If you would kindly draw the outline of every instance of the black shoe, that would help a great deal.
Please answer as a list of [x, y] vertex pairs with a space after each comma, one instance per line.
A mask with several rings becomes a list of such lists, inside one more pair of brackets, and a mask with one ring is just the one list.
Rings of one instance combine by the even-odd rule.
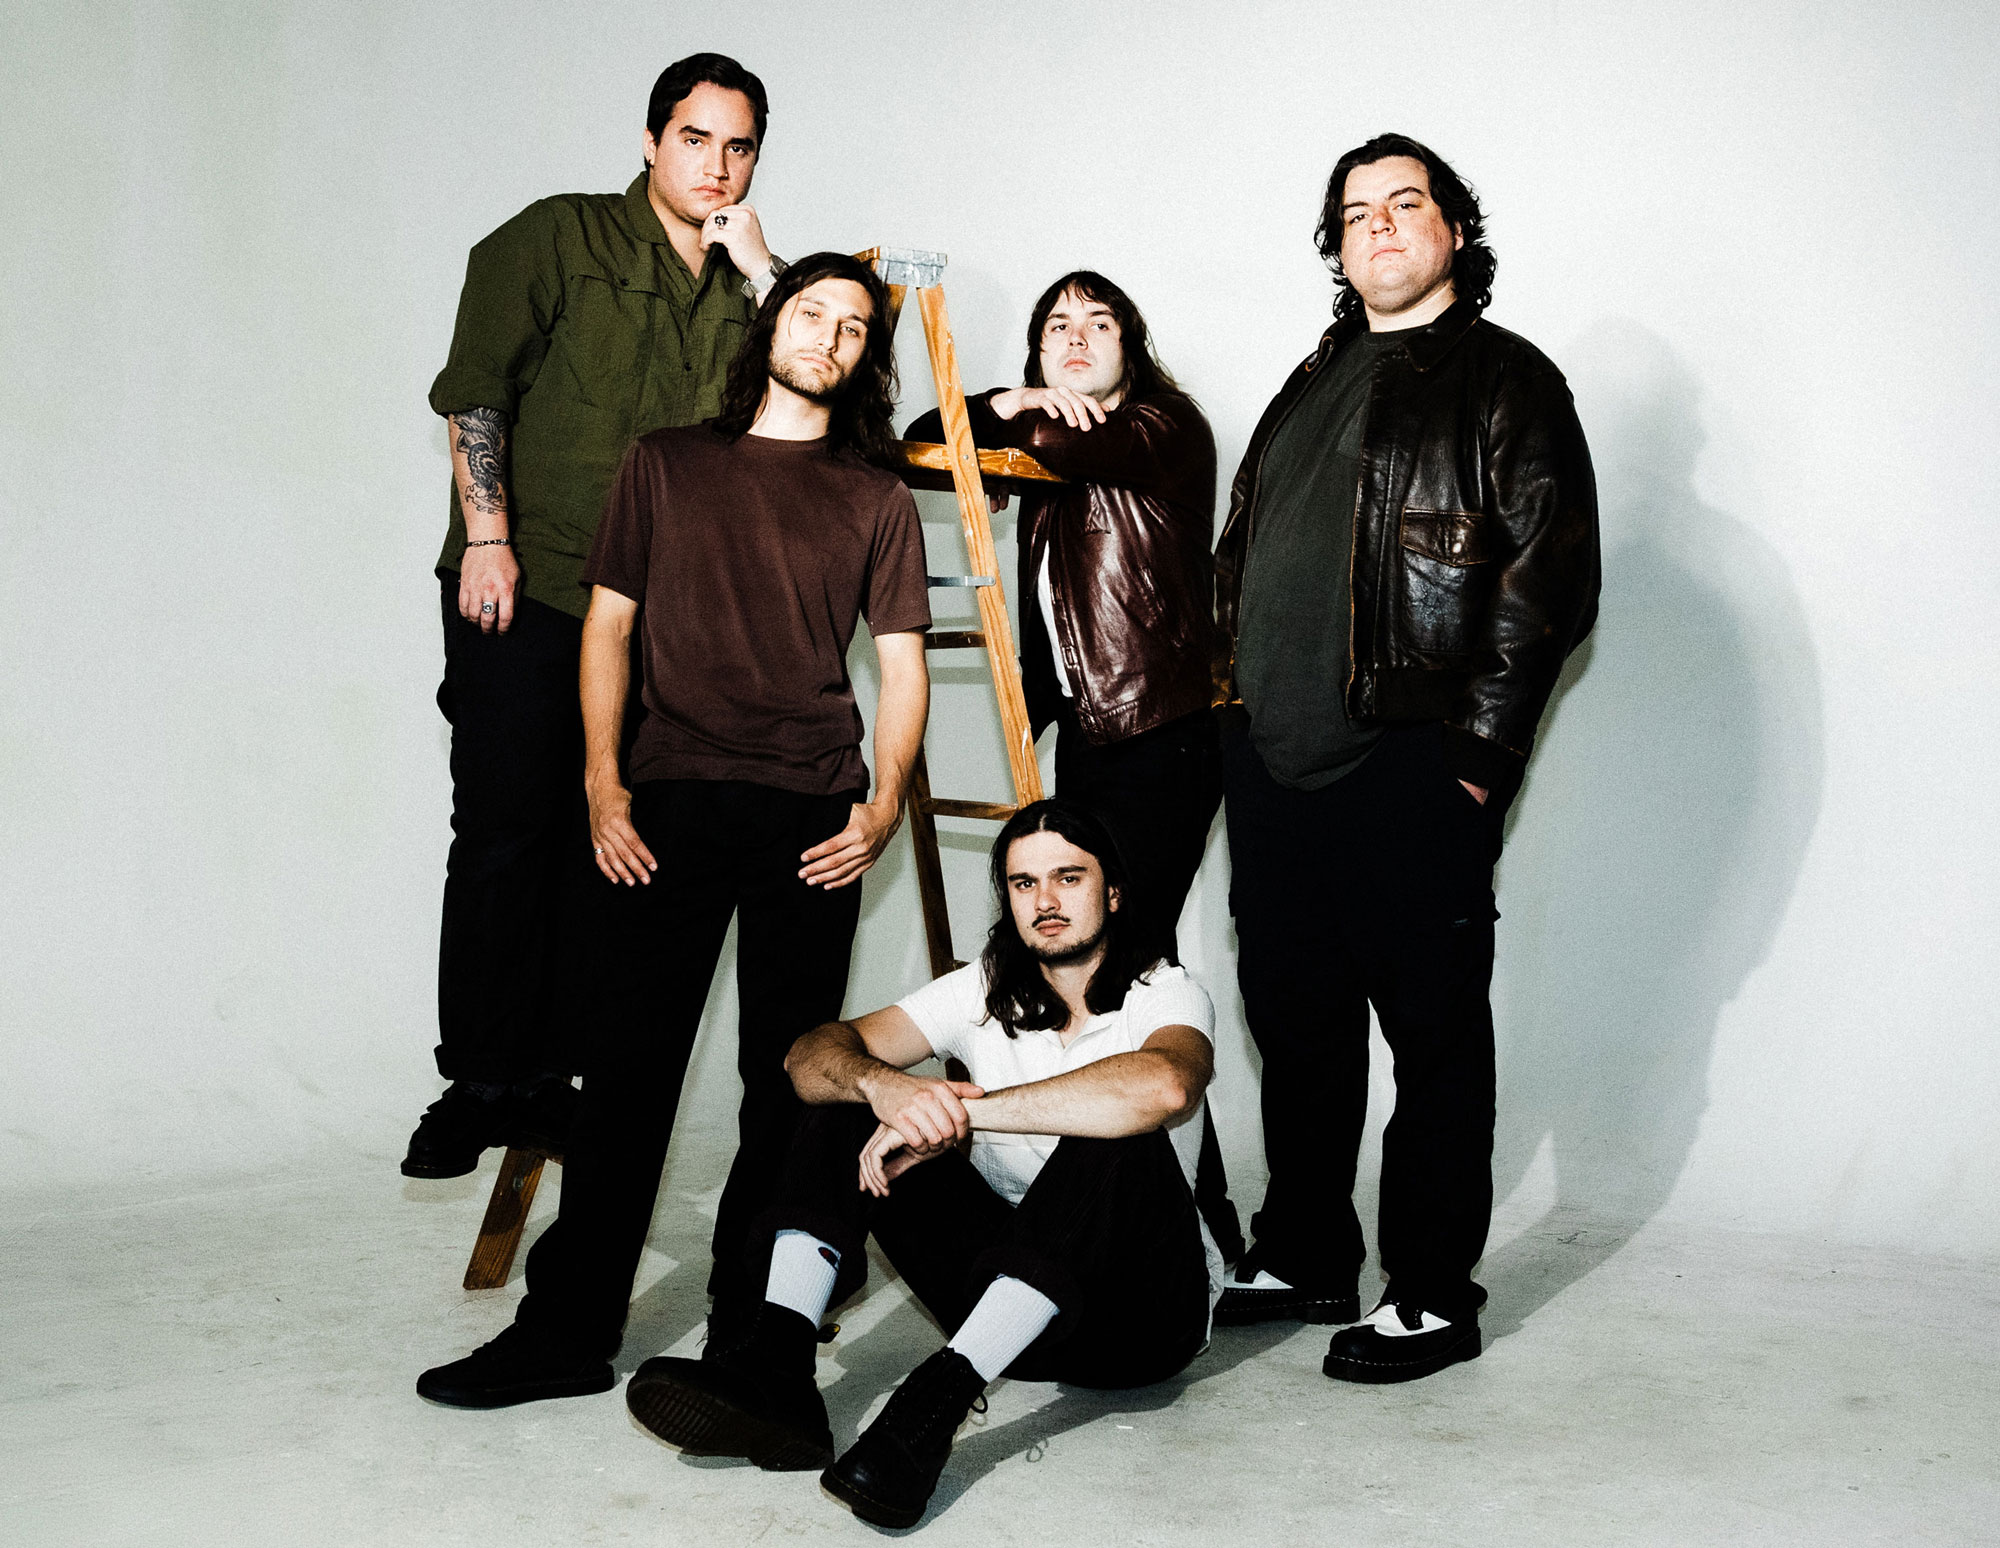
[[911, 1528], [922, 1518], [949, 1456], [955, 1432], [975, 1405], [982, 1403], [986, 1382], [964, 1357], [947, 1346], [913, 1370], [873, 1422], [839, 1460], [821, 1474], [821, 1485], [865, 1521], [891, 1528]]
[[1362, 1322], [1334, 1334], [1323, 1364], [1324, 1375], [1335, 1379], [1366, 1383], [1391, 1383], [1419, 1379], [1458, 1362], [1477, 1358], [1482, 1350], [1476, 1311], [1454, 1322], [1420, 1310], [1415, 1304], [1384, 1301]]
[[649, 1431], [692, 1455], [742, 1457], [769, 1471], [822, 1469], [834, 1457], [828, 1416], [814, 1378], [819, 1329], [796, 1311], [766, 1301], [747, 1337], [722, 1346], [700, 1360], [658, 1356], [643, 1363], [627, 1383], [626, 1406]]
[[426, 1111], [412, 1135], [400, 1170], [404, 1176], [432, 1179], [459, 1177], [475, 1171], [484, 1148], [503, 1143], [503, 1126], [508, 1110], [507, 1087], [455, 1080]]
[[602, 1393], [616, 1384], [610, 1361], [580, 1358], [549, 1349], [515, 1324], [463, 1359], [425, 1371], [416, 1382], [417, 1394], [434, 1402], [458, 1408], [491, 1409], [540, 1400]]
[[509, 1091], [501, 1127], [502, 1143], [517, 1149], [539, 1152], [559, 1157], [566, 1153], [581, 1096], [565, 1075], [545, 1074], [514, 1083]]
[[1358, 1293], [1352, 1289], [1340, 1291], [1321, 1286], [1291, 1286], [1262, 1268], [1255, 1247], [1249, 1249], [1226, 1279], [1212, 1317], [1215, 1326], [1242, 1326], [1269, 1320], [1296, 1320], [1311, 1324], [1352, 1323], [1359, 1318]]

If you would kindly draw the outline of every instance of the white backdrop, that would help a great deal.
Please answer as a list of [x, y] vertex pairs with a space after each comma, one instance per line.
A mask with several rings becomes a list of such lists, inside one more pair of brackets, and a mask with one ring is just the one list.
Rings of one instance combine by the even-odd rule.
[[[0, 1184], [34, 1190], [301, 1166], [348, 1146], [387, 1166], [429, 1095], [436, 909], [448, 815], [432, 559], [444, 519], [447, 455], [423, 396], [444, 355], [466, 247], [533, 197], [629, 180], [652, 76], [682, 52], [717, 47], [763, 74], [775, 108], [754, 195], [779, 251], [894, 243], [941, 248], [968, 385], [1016, 380], [1026, 308], [1047, 278], [1082, 263], [1117, 277], [1149, 313], [1164, 357], [1212, 414], [1228, 476], [1262, 404], [1323, 325], [1331, 291], [1309, 242], [1322, 178], [1339, 150], [1387, 127], [1430, 141], [1480, 187], [1501, 261], [1493, 317], [1540, 343], [1570, 374], [1599, 465], [1608, 559], [1602, 623], [1552, 716], [1501, 867], [1499, 1238], [1552, 1207], [1636, 1220], [1655, 1215], [1944, 1250], [2000, 1251], [2000, 1041], [1989, 995], [1996, 924], [1996, 492], [1996, 20], [1987, 6], [1575, 5], [1011, 5], [923, 15], [901, 6], [763, 3], [691, 31], [682, 8], [609, 4], [61, 5], [40, 0], [0, 18]], [[1240, 1027], [1219, 832], [1182, 933], [1225, 1014], [1221, 1122], [1238, 1172], [1255, 1171], [1254, 1065]], [[866, 1009], [914, 983], [922, 964], [906, 848], [871, 878], [849, 1004]], [[1002, 789], [990, 702], [962, 669], [943, 673], [932, 746], [945, 786]], [[722, 1037], [700, 1064], [688, 1122], [719, 1123], [734, 1094]], [[984, 919], [969, 835], [948, 858], [962, 930]], [[925, 507], [935, 568], [960, 568], [948, 501]], [[910, 413], [931, 398], [919, 351], [904, 349]]]

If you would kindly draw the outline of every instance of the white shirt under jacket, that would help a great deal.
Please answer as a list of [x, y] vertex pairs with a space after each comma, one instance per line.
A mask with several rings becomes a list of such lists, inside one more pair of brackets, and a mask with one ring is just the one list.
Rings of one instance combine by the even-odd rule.
[[[1188, 1026], [1213, 1041], [1214, 1011], [1209, 995], [1182, 966], [1162, 965], [1134, 982], [1119, 1010], [1092, 1016], [1066, 1047], [1054, 1030], [1022, 1030], [1011, 1039], [997, 1020], [987, 1019], [981, 964], [976, 961], [935, 980], [898, 1002], [928, 1041], [938, 1058], [959, 1058], [973, 1082], [991, 1091], [1043, 1080], [1117, 1054], [1138, 1051], [1152, 1033], [1165, 1026]], [[1018, 1204], [1059, 1142], [1059, 1136], [974, 1131], [970, 1159], [986, 1182], [1011, 1204]], [[1187, 1185], [1192, 1192], [1207, 1109], [1205, 1099], [1196, 1109], [1167, 1128]], [[1204, 1221], [1200, 1231], [1210, 1279], [1211, 1305], [1221, 1291], [1225, 1265]]]

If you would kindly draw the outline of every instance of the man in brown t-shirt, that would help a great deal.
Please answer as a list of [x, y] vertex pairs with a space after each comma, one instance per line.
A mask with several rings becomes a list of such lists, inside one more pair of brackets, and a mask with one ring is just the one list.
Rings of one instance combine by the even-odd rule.
[[[892, 440], [893, 376], [883, 286], [866, 266], [839, 254], [816, 254], [787, 270], [765, 301], [730, 372], [720, 415], [705, 426], [657, 431], [635, 441], [613, 486], [583, 578], [594, 588], [582, 640], [581, 683], [592, 844], [615, 905], [606, 911], [591, 1018], [599, 1029], [565, 1166], [560, 1217], [531, 1251], [516, 1323], [469, 1357], [423, 1373], [419, 1393], [452, 1406], [487, 1407], [608, 1390], [634, 1275], [650, 1224], [685, 1070], [730, 916], [738, 917], [740, 1147], [721, 1198], [713, 1239], [711, 1345], [726, 1341], [731, 1310], [754, 1311], [762, 1288], [747, 1282], [746, 1246], [754, 1220], [767, 1206], [802, 1111], [782, 1063], [797, 1036], [840, 1015], [863, 875], [893, 835], [929, 705], [922, 632], [930, 623], [921, 530], [908, 490], [877, 465]], [[845, 653], [860, 617], [872, 630], [881, 670], [872, 801]], [[621, 768], [636, 629], [643, 712]]]

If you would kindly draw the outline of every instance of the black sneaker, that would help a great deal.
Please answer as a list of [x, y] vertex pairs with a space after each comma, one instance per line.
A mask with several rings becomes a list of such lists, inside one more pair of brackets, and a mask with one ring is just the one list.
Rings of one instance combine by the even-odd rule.
[[435, 1403], [467, 1409], [492, 1409], [541, 1400], [607, 1392], [616, 1382], [609, 1360], [579, 1358], [553, 1350], [516, 1325], [510, 1325], [501, 1334], [463, 1359], [425, 1371], [416, 1382], [417, 1394]]
[[813, 1374], [820, 1330], [796, 1311], [765, 1301], [748, 1336], [704, 1352], [704, 1358], [655, 1357], [642, 1364], [627, 1383], [626, 1404], [636, 1420], [654, 1434], [692, 1455], [742, 1457], [768, 1471], [823, 1469], [834, 1458], [830, 1426]]
[[459, 1177], [475, 1171], [484, 1148], [505, 1142], [503, 1128], [509, 1108], [506, 1086], [455, 1080], [425, 1112], [412, 1135], [400, 1170], [404, 1176], [431, 1179]]
[[502, 1143], [511, 1147], [560, 1157], [566, 1152], [580, 1100], [580, 1093], [564, 1075], [544, 1074], [514, 1083], [509, 1091], [501, 1127]]
[[1408, 1303], [1383, 1300], [1365, 1320], [1334, 1335], [1323, 1363], [1323, 1374], [1335, 1379], [1366, 1383], [1392, 1383], [1423, 1378], [1451, 1364], [1476, 1359], [1483, 1352], [1476, 1312], [1453, 1322]]
[[1352, 1323], [1359, 1317], [1358, 1291], [1338, 1291], [1324, 1287], [1294, 1286], [1262, 1268], [1256, 1247], [1250, 1248], [1226, 1278], [1212, 1317], [1215, 1326], [1242, 1326], [1270, 1320], [1296, 1320], [1311, 1324]]
[[984, 1380], [961, 1353], [946, 1347], [912, 1370], [876, 1419], [838, 1460], [821, 1474], [821, 1486], [866, 1521], [889, 1528], [911, 1528], [922, 1518], [948, 1459], [956, 1430], [976, 1404], [983, 1409]]

